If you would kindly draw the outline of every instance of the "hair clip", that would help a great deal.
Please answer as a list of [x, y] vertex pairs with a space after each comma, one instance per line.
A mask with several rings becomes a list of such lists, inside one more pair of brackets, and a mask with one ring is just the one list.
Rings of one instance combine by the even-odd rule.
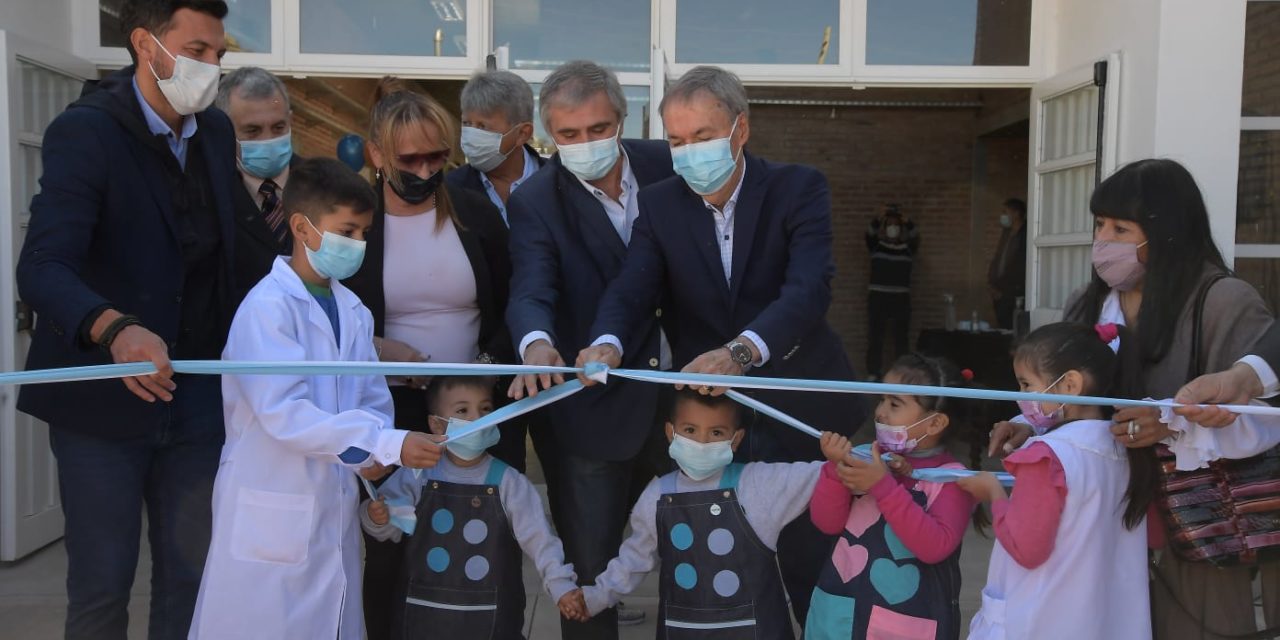
[[1115, 323], [1107, 323], [1103, 324], [1095, 324], [1094, 329], [1100, 339], [1105, 343], [1109, 344], [1118, 338], [1119, 334], [1118, 327]]
[[965, 368], [960, 371], [961, 377], [967, 382], [972, 382], [974, 378], [974, 373], [971, 369]]

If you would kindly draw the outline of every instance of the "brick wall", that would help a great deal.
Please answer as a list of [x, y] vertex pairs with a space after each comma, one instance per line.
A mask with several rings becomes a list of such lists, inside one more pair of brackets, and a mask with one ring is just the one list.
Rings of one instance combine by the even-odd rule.
[[[943, 293], [955, 294], [958, 316], [963, 320], [975, 309], [984, 320], [994, 321], [985, 286], [986, 266], [999, 238], [999, 205], [1005, 198], [1026, 196], [1026, 134], [978, 139], [979, 108], [845, 107], [753, 104], [751, 152], [774, 160], [810, 164], [826, 173], [832, 190], [836, 275], [829, 321], [841, 336], [856, 368], [863, 372], [867, 340], [866, 301], [869, 261], [863, 238], [867, 223], [888, 203], [897, 202], [916, 224], [923, 240], [913, 274], [911, 344], [921, 328], [943, 326]], [[838, 89], [752, 88], [751, 98], [792, 98], [816, 100], [984, 102], [983, 93], [972, 90], [934, 90], [912, 89], [851, 91]], [[994, 93], [1014, 93], [1025, 98], [1026, 91]]]

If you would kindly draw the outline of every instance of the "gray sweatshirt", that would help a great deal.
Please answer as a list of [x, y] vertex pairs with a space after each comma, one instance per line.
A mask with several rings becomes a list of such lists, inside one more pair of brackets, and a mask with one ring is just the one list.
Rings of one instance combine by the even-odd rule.
[[[565, 594], [577, 588], [577, 578], [572, 566], [565, 564], [562, 543], [551, 530], [540, 498], [532, 483], [515, 469], [507, 468], [499, 485], [500, 502], [512, 529], [513, 534], [523, 551], [534, 563], [542, 579], [544, 587], [556, 603]], [[429, 476], [425, 470], [416, 478], [412, 470], [402, 467], [396, 471], [377, 490], [382, 499], [402, 498], [417, 506]], [[430, 474], [432, 479], [456, 484], [483, 485], [493, 458], [486, 454], [484, 461], [472, 467], [459, 467], [444, 455]], [[402, 532], [389, 522], [381, 527], [370, 520], [367, 510], [370, 502], [367, 498], [361, 505], [359, 513], [362, 526], [367, 533], [378, 540], [400, 541]]]
[[[743, 468], [736, 493], [737, 500], [745, 513], [747, 522], [763, 544], [775, 551], [780, 530], [806, 510], [824, 461], [789, 463], [749, 463]], [[647, 574], [656, 567], [659, 559], [656, 525], [656, 506], [662, 493], [661, 478], [655, 478], [648, 485], [636, 503], [630, 518], [631, 534], [623, 543], [618, 555], [595, 580], [594, 585], [583, 587], [584, 598], [592, 616], [613, 605], [636, 588]], [[677, 494], [718, 489], [721, 477], [720, 473], [701, 481], [695, 481], [679, 471], [676, 483]]]

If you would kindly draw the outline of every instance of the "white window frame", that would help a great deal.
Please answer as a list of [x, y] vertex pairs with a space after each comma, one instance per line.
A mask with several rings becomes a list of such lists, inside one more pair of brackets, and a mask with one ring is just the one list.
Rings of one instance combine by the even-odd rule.
[[1032, 0], [1028, 66], [920, 65], [872, 65], [866, 63], [867, 23], [867, 0], [852, 0], [855, 5], [851, 39], [861, 44], [854, 50], [853, 73], [855, 80], [864, 84], [914, 86], [918, 85], [945, 86], [1024, 87], [1044, 79], [1043, 75], [1045, 36], [1049, 31], [1047, 21], [1049, 13], [1047, 0]]
[[[132, 63], [126, 48], [102, 46], [100, 42], [99, 0], [71, 0], [73, 53], [77, 56], [88, 60], [101, 68], [121, 68]], [[285, 66], [284, 47], [285, 32], [284, 23], [284, 5], [287, 0], [271, 0], [271, 34], [272, 52], [265, 53], [228, 52], [222, 61], [223, 67], [229, 69], [245, 66], [259, 66], [270, 69], [279, 69]]]

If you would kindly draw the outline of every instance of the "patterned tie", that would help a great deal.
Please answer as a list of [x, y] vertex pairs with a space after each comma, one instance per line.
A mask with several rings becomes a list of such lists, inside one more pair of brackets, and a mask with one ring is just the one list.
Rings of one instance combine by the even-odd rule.
[[273, 181], [269, 179], [263, 181], [258, 193], [263, 197], [261, 212], [277, 242], [283, 247], [287, 233], [287, 229], [284, 223], [284, 213], [278, 193], [280, 187]]

